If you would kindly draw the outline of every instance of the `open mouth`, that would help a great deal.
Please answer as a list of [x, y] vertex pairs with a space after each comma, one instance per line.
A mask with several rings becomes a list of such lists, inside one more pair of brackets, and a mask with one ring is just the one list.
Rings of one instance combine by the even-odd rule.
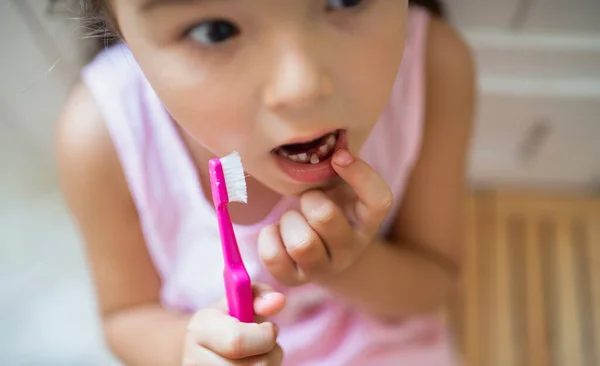
[[309, 142], [303, 143], [284, 145], [274, 149], [274, 153], [293, 162], [308, 164], [317, 164], [324, 160], [328, 159], [333, 153], [338, 140], [340, 131], [334, 131]]
[[337, 175], [331, 164], [330, 160], [336, 150], [347, 148], [346, 137], [346, 132], [343, 130], [336, 130], [327, 133], [311, 141], [305, 142], [282, 145], [272, 150], [272, 154], [281, 170], [297, 181], [305, 183], [321, 183], [333, 178]]

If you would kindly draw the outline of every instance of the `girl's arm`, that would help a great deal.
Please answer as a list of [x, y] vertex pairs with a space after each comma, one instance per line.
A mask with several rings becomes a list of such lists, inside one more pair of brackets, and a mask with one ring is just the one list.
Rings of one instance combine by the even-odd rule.
[[431, 20], [427, 51], [426, 118], [420, 157], [412, 173], [402, 205], [398, 213], [390, 240], [376, 243], [367, 248], [362, 258], [342, 274], [328, 281], [325, 285], [377, 316], [390, 319], [398, 319], [418, 313], [432, 311], [443, 305], [448, 295], [453, 289], [460, 271], [462, 215], [465, 192], [465, 171], [472, 127], [475, 94], [474, 67], [469, 49], [450, 26], [440, 20]]
[[180, 365], [189, 316], [168, 312], [159, 305], [160, 280], [148, 254], [134, 205], [117, 156], [98, 110], [88, 92], [83, 86], [78, 86], [66, 105], [58, 127], [57, 144], [57, 155], [61, 182], [65, 196], [87, 246], [87, 252], [97, 293], [100, 313], [108, 345], [115, 354], [128, 365]]

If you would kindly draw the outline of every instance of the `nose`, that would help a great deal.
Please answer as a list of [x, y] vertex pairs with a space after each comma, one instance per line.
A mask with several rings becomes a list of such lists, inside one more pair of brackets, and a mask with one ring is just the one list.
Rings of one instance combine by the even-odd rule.
[[324, 100], [333, 93], [333, 84], [331, 78], [320, 63], [318, 56], [319, 52], [315, 49], [311, 49], [308, 45], [310, 41], [306, 42], [292, 41], [288, 39], [284, 47], [280, 47], [273, 69], [271, 80], [265, 91], [265, 105], [272, 110], [296, 110], [312, 106]]

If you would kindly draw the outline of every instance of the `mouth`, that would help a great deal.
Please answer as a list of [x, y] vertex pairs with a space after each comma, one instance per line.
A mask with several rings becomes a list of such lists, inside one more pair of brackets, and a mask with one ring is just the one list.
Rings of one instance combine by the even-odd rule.
[[346, 132], [342, 130], [336, 130], [327, 133], [311, 141], [282, 145], [273, 149], [271, 152], [281, 170], [295, 180], [304, 183], [321, 183], [329, 180], [337, 176], [330, 162], [332, 156], [338, 149], [347, 149]]

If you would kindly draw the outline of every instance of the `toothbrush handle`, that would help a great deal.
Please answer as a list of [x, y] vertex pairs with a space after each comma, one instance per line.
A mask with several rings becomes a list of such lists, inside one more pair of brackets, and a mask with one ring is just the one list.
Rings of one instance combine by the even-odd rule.
[[250, 278], [246, 270], [240, 255], [232, 224], [226, 206], [221, 206], [217, 209], [217, 213], [222, 243], [222, 247], [225, 263], [223, 272], [227, 299], [228, 304], [229, 314], [242, 322], [249, 323], [254, 322], [253, 301], [252, 287]]
[[253, 301], [253, 297], [250, 278], [248, 274], [243, 268], [229, 267], [225, 267], [224, 272], [225, 285], [229, 312], [229, 315], [237, 319], [241, 322], [248, 323], [254, 322]]

